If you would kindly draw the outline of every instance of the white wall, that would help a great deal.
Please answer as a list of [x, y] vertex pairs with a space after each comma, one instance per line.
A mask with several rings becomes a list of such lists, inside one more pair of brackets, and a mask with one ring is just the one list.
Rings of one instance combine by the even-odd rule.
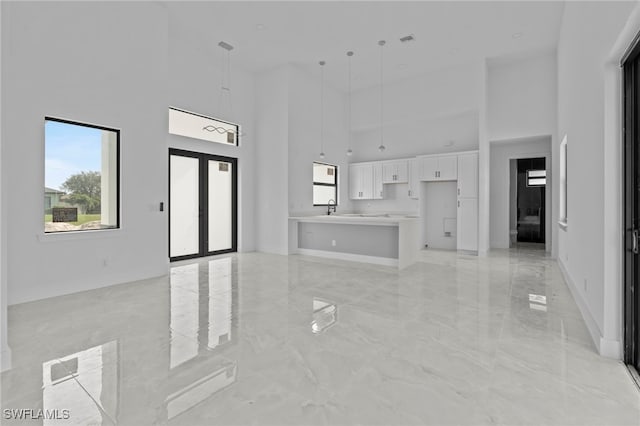
[[488, 133], [491, 141], [513, 139], [532, 136], [549, 135], [555, 133], [557, 115], [556, 111], [557, 95], [556, 85], [557, 73], [556, 53], [553, 51], [531, 57], [494, 59], [489, 62], [488, 89]]
[[[7, 283], [6, 264], [7, 256], [6, 234], [5, 230], [6, 225], [4, 219], [6, 216], [5, 210], [6, 204], [3, 200], [5, 196], [5, 191], [0, 189], [0, 371], [4, 371], [11, 368], [11, 351], [8, 345], [7, 337]], [[4, 126], [0, 126], [0, 165], [2, 165], [3, 137], [3, 132]], [[2, 97], [2, 65], [3, 61], [0, 56], [0, 100]], [[4, 38], [0, 30], [0, 51], [4, 50], [3, 43]], [[2, 12], [5, 4], [0, 4], [0, 24], [2, 24]], [[2, 188], [2, 174], [0, 171], [0, 188]], [[2, 117], [2, 102], [0, 102], [0, 117]]]
[[[602, 354], [619, 358], [621, 354], [621, 328], [620, 263], [606, 277], [604, 268], [605, 250], [620, 253], [622, 245], [618, 243], [622, 229], [616, 229], [605, 232], [605, 211], [611, 208], [604, 201], [616, 196], [621, 187], [604, 189], [604, 180], [621, 171], [608, 168], [605, 176], [605, 154], [610, 146], [619, 148], [620, 141], [605, 131], [605, 118], [616, 106], [616, 102], [610, 103], [605, 111], [605, 64], [624, 25], [636, 6], [635, 2], [616, 3], [567, 2], [565, 8], [558, 49], [558, 139], [568, 135], [568, 229], [559, 233], [558, 259], [596, 345]], [[557, 139], [553, 145], [554, 157], [560, 152]], [[608, 89], [616, 94], [616, 85]], [[632, 39], [627, 37], [627, 46]], [[554, 182], [555, 190], [559, 182]]]
[[[380, 87], [376, 86], [354, 92], [352, 98], [353, 155], [350, 162], [366, 161], [410, 157], [414, 155], [478, 149], [478, 106], [480, 89], [474, 67], [466, 65], [453, 68], [440, 70], [417, 77], [384, 85], [384, 142], [387, 149], [381, 154], [377, 148], [380, 144]], [[454, 146], [444, 146], [447, 141], [455, 141]]]
[[[289, 180], [288, 184], [289, 214], [293, 216], [301, 214], [322, 214], [327, 212], [327, 207], [313, 207], [312, 180], [312, 163], [316, 161], [338, 166], [338, 200], [337, 212], [351, 211], [348, 189], [348, 158], [346, 154], [348, 134], [346, 115], [347, 102], [345, 94], [324, 84], [324, 159], [320, 159], [319, 154], [321, 150], [320, 135], [320, 79], [310, 75], [292, 64], [289, 68], [288, 140], [289, 144], [288, 159]], [[332, 63], [327, 63], [325, 67], [333, 67]]]
[[189, 42], [193, 38], [185, 36], [184, 32], [192, 30], [169, 16], [169, 68], [168, 91], [169, 105], [175, 107], [240, 124], [241, 128], [240, 143], [237, 147], [169, 134], [168, 143], [170, 147], [192, 151], [237, 158], [238, 162], [238, 252], [255, 251], [256, 244], [255, 239], [256, 231], [255, 227], [256, 173], [255, 154], [257, 137], [254, 124], [254, 101], [255, 97], [254, 76], [234, 66], [233, 58], [234, 52], [231, 52], [230, 93], [221, 94], [222, 67], [226, 65], [222, 49], [215, 43], [206, 44], [207, 49]]
[[[490, 183], [491, 189], [490, 212], [490, 239], [492, 248], [509, 248], [510, 237], [509, 233], [511, 220], [510, 213], [513, 207], [510, 202], [511, 177], [510, 168], [510, 159], [546, 157], [547, 171], [551, 165], [551, 137], [545, 137], [541, 138], [534, 138], [491, 143], [491, 162]], [[551, 219], [551, 197], [550, 184], [545, 191], [545, 239], [547, 252], [551, 250], [551, 230], [552, 226]]]
[[[488, 60], [487, 132], [490, 141], [515, 141], [547, 135], [552, 141], [555, 137], [557, 118], [557, 68], [556, 51], [540, 52], [528, 57], [510, 57]], [[508, 164], [505, 148], [500, 145], [499, 150], [500, 154], [495, 159], [500, 162], [498, 170], [494, 163], [494, 149], [498, 149], [498, 145], [491, 144], [490, 187], [491, 196], [490, 203], [490, 243], [493, 248], [508, 248], [508, 234], [504, 220], [508, 219], [504, 212], [509, 200], [505, 196], [505, 181], [497, 179], [496, 173], [500, 173], [503, 178], [508, 175]], [[555, 174], [551, 163], [547, 169], [546, 212], [548, 216], [545, 239], [547, 250], [555, 254], [554, 247], [557, 247], [557, 227], [548, 226], [558, 221], [557, 213], [558, 205], [554, 193], [553, 178]], [[513, 147], [515, 153], [523, 153], [520, 148]], [[542, 151], [550, 154], [549, 148]]]
[[[167, 214], [159, 212], [158, 203], [167, 199], [167, 42], [167, 10], [161, 3], [47, 3], [3, 3], [2, 25], [3, 149], [3, 202], [7, 204], [6, 220], [7, 246], [11, 248], [7, 254], [8, 302], [12, 304], [165, 274], [167, 270]], [[43, 235], [44, 135], [44, 119], [46, 115], [121, 128], [121, 229], [69, 235]]]
[[[349, 162], [371, 161], [413, 157], [417, 155], [474, 150], [478, 148], [478, 108], [480, 89], [475, 67], [466, 65], [436, 71], [406, 80], [385, 85], [384, 142], [387, 149], [381, 153], [377, 149], [380, 144], [380, 86], [375, 86], [355, 92], [352, 98], [353, 155]], [[353, 209], [358, 212], [389, 212], [418, 213], [420, 202], [409, 198], [407, 184], [386, 184], [384, 188], [385, 199], [352, 201]], [[447, 145], [451, 140], [455, 143]]]
[[289, 175], [288, 171], [289, 161], [289, 96], [288, 92], [289, 66], [284, 66], [259, 75], [256, 81], [256, 110], [261, 112], [256, 117], [256, 186], [256, 228], [257, 234], [256, 247], [258, 251], [282, 254], [288, 254], [288, 195]]

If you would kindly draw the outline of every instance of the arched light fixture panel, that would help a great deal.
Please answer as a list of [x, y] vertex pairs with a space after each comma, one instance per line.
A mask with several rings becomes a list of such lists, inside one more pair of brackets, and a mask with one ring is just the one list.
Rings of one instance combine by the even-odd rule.
[[[231, 90], [231, 52], [234, 48], [232, 45], [224, 41], [220, 41], [217, 45], [226, 51], [226, 57], [223, 61], [221, 76], [221, 80], [218, 104], [218, 114], [222, 115], [224, 107], [223, 104], [223, 99], [226, 93], [228, 100], [228, 109], [226, 118], [233, 122], [233, 108]], [[235, 140], [236, 136], [244, 136], [243, 131], [236, 135], [236, 129], [222, 126], [208, 125], [202, 128], [203, 131], [212, 132], [216, 132], [220, 134], [227, 133], [227, 138]]]

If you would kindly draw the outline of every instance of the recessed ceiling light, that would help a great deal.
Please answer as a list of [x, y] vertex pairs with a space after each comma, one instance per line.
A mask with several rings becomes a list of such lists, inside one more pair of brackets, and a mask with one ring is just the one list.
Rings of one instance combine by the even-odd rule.
[[523, 34], [521, 32], [517, 32], [517, 33], [512, 34], [512, 38], [518, 38], [522, 37]]
[[262, 30], [266, 29], [266, 26], [263, 24], [257, 24], [256, 27], [256, 29], [261, 31]]

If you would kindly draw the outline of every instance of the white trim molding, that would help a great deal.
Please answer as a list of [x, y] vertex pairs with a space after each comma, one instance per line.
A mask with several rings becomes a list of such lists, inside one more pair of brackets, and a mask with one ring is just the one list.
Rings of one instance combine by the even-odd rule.
[[568, 272], [562, 260], [558, 258], [557, 262], [562, 273], [564, 279], [581, 313], [598, 353], [602, 356], [615, 359], [622, 359], [622, 342], [618, 340], [605, 339], [596, 321], [593, 317], [588, 306]]

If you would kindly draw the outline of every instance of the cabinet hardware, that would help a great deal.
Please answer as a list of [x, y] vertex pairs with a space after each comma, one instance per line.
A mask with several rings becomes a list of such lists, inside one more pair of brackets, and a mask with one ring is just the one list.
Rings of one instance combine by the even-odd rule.
[[639, 253], [638, 244], [639, 232], [636, 228], [635, 230], [633, 230], [632, 240], [633, 246], [632, 251], [634, 254], [638, 254]]
[[460, 201], [458, 201], [457, 204], [458, 207], [460, 207]]
[[460, 195], [460, 188], [457, 189], [457, 194]]

